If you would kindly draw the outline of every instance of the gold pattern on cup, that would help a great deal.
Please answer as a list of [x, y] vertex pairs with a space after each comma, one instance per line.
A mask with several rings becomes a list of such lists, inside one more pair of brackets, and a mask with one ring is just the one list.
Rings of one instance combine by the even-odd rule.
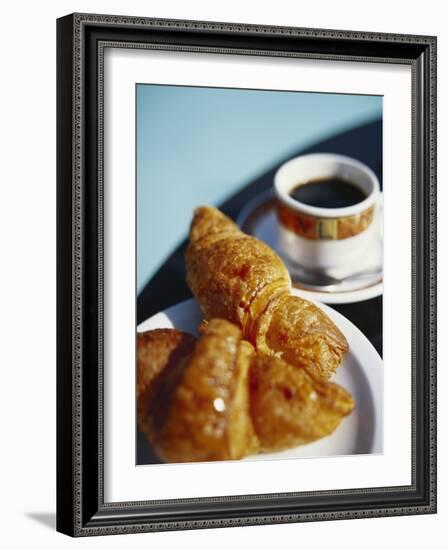
[[316, 219], [317, 235], [316, 240], [338, 240], [338, 219]]
[[351, 216], [336, 218], [320, 218], [306, 215], [291, 209], [279, 201], [277, 204], [277, 211], [280, 222], [285, 228], [302, 237], [309, 240], [341, 240], [355, 236], [367, 229], [372, 222], [374, 217], [374, 205], [359, 214]]

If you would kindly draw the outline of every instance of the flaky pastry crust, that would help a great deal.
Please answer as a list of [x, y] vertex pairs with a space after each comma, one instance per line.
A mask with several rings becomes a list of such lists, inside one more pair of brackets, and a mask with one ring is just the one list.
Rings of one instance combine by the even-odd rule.
[[201, 338], [196, 344], [192, 353], [167, 369], [164, 378], [152, 400], [145, 424], [148, 438], [153, 449], [162, 460], [169, 462], [209, 461], [241, 458], [241, 457], [258, 451], [258, 441], [255, 435], [249, 413], [249, 387], [248, 383], [249, 369], [254, 357], [254, 349], [249, 343], [241, 341], [241, 333], [238, 327], [224, 320], [213, 319], [208, 324]]
[[243, 333], [243, 337], [252, 343], [258, 351], [284, 357], [295, 366], [306, 367], [313, 374], [329, 378], [341, 363], [343, 354], [348, 350], [348, 344], [344, 336], [326, 314], [311, 302], [291, 295], [291, 282], [289, 274], [281, 259], [268, 245], [240, 231], [236, 224], [215, 208], [206, 206], [196, 209], [190, 231], [190, 243], [186, 251], [187, 281], [207, 320], [216, 317], [224, 318], [238, 325]]
[[354, 401], [348, 391], [334, 383], [312, 377], [305, 369], [299, 369], [272, 355], [258, 355], [251, 369], [250, 382], [251, 404], [251, 415], [256, 433], [263, 451], [276, 451], [298, 446], [314, 441], [330, 434], [335, 430], [345, 416], [354, 409]]

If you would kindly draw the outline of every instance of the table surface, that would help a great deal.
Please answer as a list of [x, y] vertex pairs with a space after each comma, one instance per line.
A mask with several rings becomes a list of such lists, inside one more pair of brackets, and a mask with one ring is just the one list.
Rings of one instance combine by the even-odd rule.
[[187, 235], [193, 209], [200, 204], [221, 205], [252, 181], [298, 151], [361, 124], [382, 118], [382, 98], [378, 96], [303, 92], [254, 90], [141, 84], [137, 86], [137, 274], [137, 292], [141, 291], [171, 253]]
[[[378, 120], [341, 133], [305, 149], [299, 149], [273, 166], [263, 174], [255, 178], [231, 197], [221, 203], [215, 204], [234, 220], [244, 206], [257, 195], [271, 188], [274, 174], [280, 164], [298, 154], [316, 152], [330, 152], [348, 155], [365, 163], [375, 172], [382, 188], [382, 121]], [[137, 306], [137, 323], [141, 322], [152, 315], [174, 304], [191, 297], [191, 293], [185, 281], [184, 251], [186, 246], [185, 239], [171, 254], [138, 295]], [[382, 355], [382, 296], [365, 301], [349, 304], [331, 305], [350, 320], [367, 336], [378, 352]]]

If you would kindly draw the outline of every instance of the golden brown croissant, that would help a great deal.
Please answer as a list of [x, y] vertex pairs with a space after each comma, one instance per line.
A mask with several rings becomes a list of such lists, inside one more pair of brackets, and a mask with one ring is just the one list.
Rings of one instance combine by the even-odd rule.
[[324, 312], [311, 303], [291, 294], [291, 281], [288, 271], [279, 257], [269, 246], [255, 238], [241, 232], [236, 224], [218, 210], [211, 207], [199, 207], [195, 212], [190, 231], [190, 243], [186, 252], [187, 281], [206, 318], [221, 317], [239, 325], [243, 332], [243, 337], [251, 342], [259, 351], [285, 357], [292, 365], [305, 367], [312, 373], [329, 378], [340, 364], [348, 345], [344, 336]]
[[274, 451], [303, 444], [330, 434], [353, 408], [353, 400], [347, 391], [332, 383], [315, 379], [304, 369], [298, 369], [271, 355], [255, 354], [252, 344], [241, 340], [241, 330], [227, 321], [213, 319], [203, 327], [203, 337], [195, 344], [194, 336], [172, 329], [158, 329], [137, 335], [137, 408], [140, 429], [145, 433], [153, 449], [161, 459], [170, 462], [235, 459], [259, 451]]
[[[147, 436], [153, 449], [162, 460], [169, 462], [182, 462], [236, 459], [258, 451], [258, 443], [249, 414], [249, 369], [255, 353], [251, 344], [241, 341], [241, 332], [238, 327], [224, 320], [215, 319], [210, 321], [202, 337], [196, 344], [192, 353], [187, 357], [179, 355], [178, 361], [164, 369], [161, 382], [146, 406], [139, 406], [140, 425]], [[153, 338], [153, 353], [157, 357], [161, 356], [156, 339]]]
[[352, 411], [355, 403], [349, 392], [334, 383], [312, 377], [305, 369], [299, 369], [274, 356], [258, 355], [250, 371], [251, 414], [257, 436], [263, 451], [275, 451], [297, 446], [313, 441], [328, 435], [334, 431], [344, 417]]

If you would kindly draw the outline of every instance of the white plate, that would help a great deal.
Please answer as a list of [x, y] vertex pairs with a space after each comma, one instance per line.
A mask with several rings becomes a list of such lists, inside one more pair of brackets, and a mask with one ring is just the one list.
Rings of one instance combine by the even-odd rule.
[[[382, 453], [383, 361], [366, 337], [346, 318], [329, 307], [322, 304], [316, 304], [328, 315], [344, 334], [349, 344], [349, 351], [345, 356], [343, 363], [332, 379], [350, 391], [355, 400], [356, 408], [340, 425], [334, 433], [313, 443], [280, 452], [254, 455], [243, 460], [249, 460], [327, 456], [378, 453]], [[137, 328], [138, 332], [160, 328], [176, 328], [197, 335], [197, 328], [203, 317], [195, 300], [187, 300], [158, 313], [140, 324]], [[297, 291], [292, 292], [297, 295]]]
[[[281, 253], [278, 246], [278, 224], [276, 212], [276, 200], [271, 192], [269, 191], [261, 194], [248, 203], [237, 218], [237, 222], [243, 231], [256, 237], [265, 242], [281, 256], [290, 273], [293, 285], [301, 290], [301, 295], [308, 299], [331, 304], [354, 303], [380, 296], [383, 292], [382, 272], [383, 240], [382, 227], [383, 223], [382, 196], [379, 205], [376, 221], [376, 237], [357, 266], [360, 272], [368, 273], [373, 272], [371, 276], [362, 277], [356, 280], [350, 280], [343, 271], [329, 272], [328, 275], [341, 279], [331, 291], [320, 291], [317, 287], [313, 288], [301, 284], [300, 275], [294, 271], [294, 267]], [[379, 275], [375, 273], [379, 270]]]

